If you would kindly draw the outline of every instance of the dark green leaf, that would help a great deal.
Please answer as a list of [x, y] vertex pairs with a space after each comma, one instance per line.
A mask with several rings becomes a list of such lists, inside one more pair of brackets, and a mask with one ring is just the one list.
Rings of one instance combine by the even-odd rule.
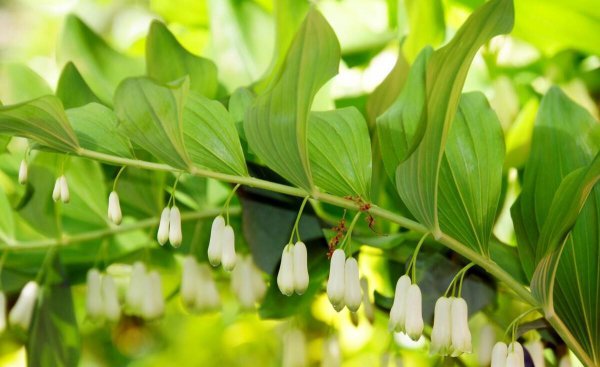
[[68, 109], [82, 106], [93, 102], [102, 103], [89, 87], [75, 66], [72, 62], [68, 62], [63, 69], [59, 79], [56, 92], [56, 96], [60, 98], [65, 108]]

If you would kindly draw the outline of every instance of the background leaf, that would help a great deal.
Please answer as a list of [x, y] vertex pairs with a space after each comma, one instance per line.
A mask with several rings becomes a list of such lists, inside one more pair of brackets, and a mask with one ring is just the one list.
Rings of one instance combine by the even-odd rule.
[[52, 94], [52, 90], [43, 78], [26, 65], [17, 63], [8, 63], [4, 64], [0, 64], [0, 79], [3, 83], [0, 83], [0, 99], [4, 105], [19, 103], [47, 95]]
[[68, 109], [82, 106], [93, 102], [102, 103], [89, 87], [75, 66], [72, 62], [68, 62], [63, 69], [60, 76], [56, 92], [56, 96], [61, 100], [65, 109]]
[[446, 27], [444, 17], [443, 6], [441, 0], [407, 0], [405, 3], [409, 26], [409, 33], [403, 46], [407, 59], [412, 62], [424, 47], [429, 46], [436, 46], [444, 40]]

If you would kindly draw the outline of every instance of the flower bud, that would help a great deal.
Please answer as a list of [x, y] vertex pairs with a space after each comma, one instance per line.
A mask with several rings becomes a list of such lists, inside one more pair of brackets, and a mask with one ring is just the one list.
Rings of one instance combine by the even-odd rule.
[[453, 350], [452, 356], [458, 356], [464, 353], [468, 353], [472, 352], [471, 335], [468, 324], [468, 307], [466, 301], [462, 298], [452, 298], [451, 311], [451, 321], [452, 343]]
[[333, 336], [329, 336], [324, 340], [323, 345], [323, 354], [322, 358], [321, 367], [341, 367], [342, 363], [342, 355], [340, 345], [337, 337]]
[[28, 179], [28, 168], [26, 160], [22, 160], [20, 164], [18, 175], [18, 180], [19, 184], [24, 185], [27, 183]]
[[309, 276], [307, 264], [307, 252], [306, 245], [302, 241], [298, 241], [293, 247], [293, 266], [294, 288], [296, 293], [300, 295], [304, 293], [308, 287], [309, 283]]
[[216, 266], [220, 265], [223, 251], [223, 247], [222, 243], [223, 239], [223, 233], [225, 225], [225, 219], [220, 215], [214, 219], [212, 224], [210, 237], [208, 249], [208, 259], [211, 265]]
[[119, 197], [116, 191], [112, 191], [109, 196], [108, 209], [108, 217], [111, 222], [117, 225], [121, 224], [122, 218], [122, 213], [121, 211]]
[[190, 309], [194, 309], [196, 301], [197, 295], [198, 284], [201, 280], [201, 277], [199, 273], [198, 264], [196, 260], [193, 256], [186, 256], [183, 262], [182, 273], [182, 277], [180, 291], [181, 298], [183, 303], [186, 307]]
[[103, 307], [104, 315], [107, 320], [111, 322], [116, 322], [119, 320], [121, 311], [118, 296], [118, 291], [116, 285], [112, 276], [107, 274], [102, 277], [102, 289]]
[[502, 342], [497, 342], [494, 346], [492, 350], [491, 361], [491, 367], [503, 367], [507, 366], [507, 362], [508, 348], [506, 344]]
[[344, 301], [346, 305], [351, 312], [356, 312], [359, 308], [361, 304], [362, 299], [358, 266], [356, 259], [351, 257], [346, 260], [345, 267], [345, 288]]
[[544, 351], [544, 347], [543, 343], [539, 340], [535, 340], [526, 344], [525, 347], [528, 351], [530, 355], [533, 362], [534, 367], [545, 367]]
[[512, 343], [508, 345], [508, 352], [506, 366], [509, 367], [525, 367], [524, 352], [523, 348], [520, 343], [516, 342], [512, 342]]
[[126, 297], [126, 304], [130, 312], [135, 315], [139, 315], [142, 305], [144, 302], [144, 297], [146, 289], [146, 269], [143, 263], [137, 262], [133, 264], [131, 276], [129, 286], [127, 290]]
[[230, 225], [226, 225], [223, 230], [222, 245], [223, 246], [222, 261], [223, 269], [227, 271], [231, 271], [235, 266], [236, 262], [235, 241], [235, 237], [233, 229]]
[[282, 254], [280, 266], [277, 278], [277, 282], [279, 289], [281, 293], [287, 296], [291, 296], [294, 292], [294, 268], [293, 270], [294, 262], [294, 244], [289, 244], [284, 247]]
[[479, 338], [478, 350], [477, 354], [478, 360], [479, 365], [483, 367], [490, 365], [492, 357], [492, 351], [496, 338], [496, 336], [493, 327], [489, 325], [485, 325], [485, 326], [481, 328]]
[[162, 212], [158, 229], [157, 236], [157, 240], [161, 246], [165, 244], [169, 238], [169, 233], [170, 233], [169, 229], [170, 223], [169, 224], [170, 216], [170, 209], [167, 207], [165, 207]]
[[571, 367], [572, 365], [568, 353], [561, 358], [560, 359], [559, 364], [558, 362], [558, 367]]
[[4, 332], [6, 328], [6, 297], [4, 293], [0, 291], [0, 334]]
[[64, 203], [69, 203], [70, 199], [70, 194], [68, 185], [66, 177], [63, 175], [59, 178], [60, 182], [60, 200]]
[[345, 280], [345, 252], [341, 249], [336, 249], [331, 257], [329, 278], [327, 285], [327, 294], [330, 301], [334, 308], [339, 312], [344, 306]]
[[157, 319], [163, 315], [165, 306], [162, 291], [162, 285], [161, 278], [158, 272], [152, 271], [145, 276], [144, 299], [141, 310], [141, 316], [149, 320]]
[[169, 240], [172, 246], [176, 248], [180, 246], [182, 241], [181, 217], [179, 209], [175, 205], [170, 209], [169, 232]]
[[87, 282], [86, 305], [86, 310], [87, 316], [90, 320], [95, 321], [102, 319], [104, 312], [102, 300], [101, 279], [100, 272], [96, 269], [90, 269], [87, 274]]
[[295, 329], [287, 331], [283, 338], [283, 360], [282, 367], [304, 367], [307, 365], [306, 356], [307, 353], [306, 348], [306, 342], [304, 334], [300, 330]]
[[402, 275], [398, 280], [396, 285], [394, 299], [392, 307], [390, 311], [389, 329], [398, 332], [403, 332], [405, 329], [406, 311], [407, 291], [411, 284], [411, 279], [406, 275]]
[[363, 277], [360, 280], [362, 295], [363, 309], [365, 316], [370, 323], [373, 324], [375, 319], [375, 313], [374, 306], [370, 299], [370, 293], [369, 286], [367, 278]]
[[57, 201], [61, 200], [61, 182], [60, 178], [57, 178], [55, 182], [54, 188], [53, 190], [52, 197], [54, 202], [59, 202]]
[[8, 315], [9, 324], [14, 327], [18, 327], [26, 331], [29, 329], [32, 317], [37, 301], [39, 290], [38, 284], [34, 281], [29, 281], [22, 290], [15, 304]]
[[435, 304], [434, 317], [434, 321], [431, 336], [431, 343], [430, 350], [431, 354], [439, 354], [443, 356], [446, 356], [452, 353], [451, 309], [452, 299], [445, 297], [440, 297]]
[[417, 284], [411, 284], [407, 291], [406, 307], [405, 332], [412, 340], [417, 341], [421, 337], [424, 326], [422, 315], [422, 297], [420, 289]]

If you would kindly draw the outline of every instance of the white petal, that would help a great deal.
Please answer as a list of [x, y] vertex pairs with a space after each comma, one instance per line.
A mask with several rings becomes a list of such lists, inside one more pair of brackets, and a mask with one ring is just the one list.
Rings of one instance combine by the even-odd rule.
[[293, 250], [295, 245], [289, 244], [284, 247], [282, 254], [279, 271], [277, 278], [277, 282], [279, 289], [281, 293], [287, 296], [291, 296], [294, 292], [294, 260], [293, 258], [294, 254]]
[[522, 345], [518, 342], [512, 342], [512, 343], [508, 345], [508, 349], [509, 355], [513, 353], [515, 357], [514, 357], [517, 363], [517, 367], [524, 367], [525, 363], [525, 358], [524, 351]]
[[398, 280], [396, 285], [394, 297], [394, 301], [390, 312], [389, 329], [398, 332], [405, 331], [406, 308], [407, 292], [411, 284], [411, 279], [406, 275], [402, 275]]
[[108, 217], [110, 221], [117, 225], [121, 223], [122, 219], [122, 215], [119, 198], [117, 192], [113, 191], [109, 194], [108, 211]]
[[452, 298], [451, 312], [452, 346], [455, 349], [451, 356], [457, 356], [463, 353], [469, 353], [472, 351], [471, 336], [468, 324], [468, 307], [466, 301], [462, 298]]
[[139, 315], [142, 305], [144, 301], [144, 295], [146, 284], [146, 269], [143, 263], [137, 262], [133, 264], [131, 276], [129, 286], [127, 290], [126, 297], [126, 301], [127, 307], [129, 312], [135, 315]]
[[212, 224], [210, 237], [208, 249], [208, 258], [211, 265], [216, 266], [220, 265], [223, 249], [222, 242], [223, 236], [223, 232], [225, 225], [225, 219], [220, 215], [214, 219]]
[[119, 302], [118, 297], [118, 293], [116, 285], [111, 275], [106, 274], [102, 278], [102, 291], [103, 303], [104, 315], [108, 321], [112, 322], [116, 322], [119, 320], [121, 311]]
[[514, 352], [510, 352], [510, 350], [507, 356], [505, 366], [508, 367], [521, 367], [520, 359], [518, 355]]
[[478, 351], [477, 349], [478, 362], [480, 366], [487, 366], [491, 363], [492, 357], [492, 352], [496, 338], [495, 332], [493, 327], [489, 325], [485, 325], [485, 326], [481, 328], [479, 338]]
[[8, 319], [11, 326], [20, 328], [27, 331], [29, 328], [34, 310], [36, 305], [39, 291], [39, 287], [37, 283], [33, 281], [29, 281], [22, 290], [15, 304], [11, 310]]
[[528, 350], [532, 360], [535, 367], [545, 367], [544, 350], [544, 345], [540, 340], [536, 340], [528, 343], [524, 347]]
[[162, 212], [158, 229], [157, 234], [157, 240], [160, 245], [164, 245], [167, 241], [169, 237], [169, 232], [170, 209], [167, 207], [165, 207]]
[[452, 302], [450, 298], [444, 297], [440, 297], [435, 304], [434, 317], [434, 321], [431, 336], [431, 343], [430, 350], [431, 354], [439, 354], [443, 356], [449, 355], [451, 352], [452, 339], [451, 338], [452, 331], [451, 316], [451, 306]]
[[321, 367], [341, 367], [342, 363], [342, 355], [340, 345], [337, 337], [333, 336], [329, 336], [324, 340], [323, 345], [323, 356], [322, 360]]
[[4, 332], [6, 328], [6, 297], [4, 293], [0, 291], [0, 334]]
[[97, 321], [103, 318], [104, 312], [103, 304], [102, 300], [101, 281], [101, 277], [99, 271], [96, 269], [90, 269], [87, 274], [86, 308], [86, 313], [88, 318], [93, 321]]
[[145, 295], [143, 304], [142, 305], [142, 316], [146, 319], [152, 320], [161, 317], [164, 313], [164, 300], [162, 290], [162, 282], [159, 273], [155, 271], [151, 271], [146, 277], [144, 290]]
[[194, 308], [196, 300], [197, 289], [199, 284], [201, 281], [199, 273], [198, 264], [196, 260], [193, 256], [186, 256], [183, 262], [182, 271], [182, 277], [180, 291], [181, 298], [183, 303], [187, 308], [192, 309]]
[[28, 179], [28, 168], [27, 164], [25, 160], [22, 160], [20, 164], [18, 176], [18, 181], [21, 185], [25, 185], [27, 183]]
[[365, 316], [370, 323], [373, 324], [375, 319], [375, 313], [374, 306], [370, 299], [370, 291], [368, 281], [366, 277], [362, 277], [360, 281], [362, 293], [362, 297], [363, 309]]
[[172, 246], [176, 248], [180, 246], [182, 241], [181, 217], [180, 211], [177, 206], [173, 206], [170, 211], [169, 228], [169, 240]]
[[256, 301], [256, 297], [253, 286], [252, 281], [252, 270], [249, 256], [244, 258], [240, 260], [234, 270], [234, 271], [239, 267], [241, 268], [242, 284], [237, 294], [239, 300], [241, 305], [245, 309], [254, 309]]
[[196, 304], [200, 311], [213, 311], [219, 309], [221, 306], [220, 296], [215, 282], [212, 277], [212, 273], [210, 267], [204, 263], [199, 265], [199, 271], [201, 279], [197, 291], [196, 300]]
[[508, 352], [508, 348], [506, 344], [502, 342], [497, 342], [494, 346], [492, 350], [491, 363], [491, 367], [505, 367], [506, 365]]
[[345, 279], [345, 252], [341, 249], [336, 249], [333, 254], [330, 263], [330, 271], [327, 286], [327, 292], [329, 300], [336, 310], [340, 309], [344, 307]]
[[307, 251], [306, 246], [302, 241], [297, 241], [293, 248], [293, 264], [294, 286], [295, 292], [300, 295], [304, 293], [308, 287], [309, 283], [309, 276], [307, 264]]
[[69, 203], [70, 199], [70, 194], [68, 185], [66, 177], [63, 175], [59, 178], [60, 180], [60, 198], [63, 203]]
[[411, 284], [407, 291], [405, 330], [406, 333], [412, 340], [417, 341], [421, 337], [424, 326], [422, 315], [422, 297], [420, 289], [417, 284]]
[[60, 178], [57, 178], [54, 186], [52, 195], [53, 201], [58, 202], [60, 199], [61, 201], [61, 182]]
[[227, 271], [231, 271], [235, 266], [236, 262], [235, 241], [235, 237], [233, 229], [230, 225], [225, 225], [223, 232], [223, 246], [222, 261], [223, 269]]
[[359, 308], [361, 304], [362, 299], [358, 266], [356, 259], [351, 257], [346, 260], [345, 267], [345, 288], [344, 301], [346, 305], [351, 312], [356, 312]]

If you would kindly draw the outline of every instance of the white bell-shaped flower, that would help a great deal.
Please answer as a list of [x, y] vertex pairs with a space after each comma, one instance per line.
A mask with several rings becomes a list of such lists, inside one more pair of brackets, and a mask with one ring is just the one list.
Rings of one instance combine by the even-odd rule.
[[360, 282], [360, 277], [358, 268], [358, 264], [356, 258], [351, 257], [346, 260], [345, 267], [345, 285], [344, 302], [345, 304], [351, 312], [356, 312], [359, 308], [361, 304], [362, 298]]
[[341, 367], [342, 363], [342, 354], [339, 342], [337, 337], [332, 335], [326, 338], [323, 343], [323, 354], [321, 363], [321, 367]]
[[96, 269], [93, 268], [88, 271], [87, 276], [86, 308], [86, 313], [88, 318], [93, 321], [97, 321], [102, 319], [104, 315], [104, 308], [102, 300], [101, 277], [100, 272]]
[[279, 289], [281, 293], [287, 296], [291, 296], [294, 292], [294, 257], [294, 244], [289, 244], [284, 247], [282, 254], [281, 261], [277, 278], [277, 282]]
[[57, 202], [61, 200], [61, 181], [60, 177], [56, 179], [52, 194], [52, 198], [54, 202]]
[[471, 353], [472, 349], [471, 335], [468, 323], [468, 307], [466, 301], [462, 298], [452, 298], [451, 313], [451, 319], [452, 343], [453, 351], [452, 356], [458, 356], [464, 353]]
[[491, 361], [491, 367], [506, 367], [508, 351], [508, 347], [505, 343], [501, 342], [497, 342], [494, 346], [492, 350]]
[[407, 290], [406, 307], [405, 332], [412, 340], [417, 341], [422, 335], [424, 324], [422, 314], [422, 295], [419, 286], [416, 284], [411, 284]]
[[19, 184], [24, 185], [27, 183], [28, 179], [28, 166], [26, 161], [22, 160], [20, 164], [18, 175], [18, 180]]
[[122, 218], [122, 214], [120, 204], [119, 197], [116, 191], [112, 191], [109, 195], [108, 208], [108, 219], [113, 223], [117, 225], [121, 224]]
[[267, 290], [267, 286], [264, 279], [262, 272], [258, 269], [253, 260], [249, 256], [248, 260], [250, 264], [252, 279], [251, 277], [252, 284], [252, 288], [254, 292], [256, 301], [257, 302], [261, 301], [265, 295]]
[[60, 200], [64, 203], [69, 203], [70, 199], [70, 194], [68, 184], [66, 177], [63, 175], [59, 177], [60, 183]]
[[534, 367], [545, 367], [544, 351], [544, 347], [543, 343], [539, 340], [535, 340], [530, 342], [525, 345], [525, 347], [528, 351], [530, 355], [534, 365]]
[[34, 310], [38, 299], [39, 287], [35, 281], [29, 281], [22, 290], [15, 304], [11, 310], [8, 317], [9, 324], [13, 327], [17, 327], [27, 331], [29, 328]]
[[239, 272], [242, 278], [241, 285], [238, 290], [237, 295], [239, 301], [241, 305], [244, 309], [253, 309], [257, 301], [257, 297], [252, 283], [253, 279], [253, 274], [252, 261], [249, 256], [243, 256], [234, 270], [234, 272], [239, 269], [236, 268], [240, 267]]
[[144, 300], [141, 311], [141, 316], [149, 320], [157, 319], [163, 315], [165, 306], [162, 290], [162, 282], [159, 273], [155, 271], [151, 271], [146, 275], [144, 291]]
[[223, 230], [222, 247], [223, 245], [222, 260], [223, 269], [227, 271], [232, 271], [236, 264], [235, 239], [235, 235], [233, 229], [230, 225], [226, 225]]
[[293, 329], [286, 332], [283, 338], [283, 360], [282, 367], [305, 367], [307, 364], [307, 353], [305, 335], [299, 330]]
[[329, 278], [327, 285], [327, 294], [330, 301], [334, 308], [339, 312], [344, 306], [345, 282], [345, 252], [341, 249], [336, 249], [331, 257]]
[[567, 354], [560, 358], [558, 365], [558, 367], [570, 367], [572, 366], [571, 361], [568, 354]]
[[309, 283], [309, 277], [307, 261], [307, 251], [306, 246], [301, 240], [295, 243], [293, 250], [293, 265], [294, 285], [294, 289], [296, 293], [300, 295], [304, 293], [308, 287]]
[[508, 345], [507, 366], [508, 367], [509, 363], [517, 363], [513, 366], [518, 367], [525, 367], [525, 357], [524, 350], [522, 346], [519, 342], [513, 342]]
[[452, 302], [451, 298], [444, 297], [440, 297], [435, 304], [433, 328], [431, 334], [431, 343], [430, 350], [431, 354], [438, 354], [444, 356], [450, 355], [452, 352], [452, 337], [451, 308]]
[[375, 311], [373, 303], [370, 298], [370, 292], [368, 280], [366, 277], [361, 277], [360, 281], [362, 293], [362, 297], [363, 309], [365, 316], [370, 323], [373, 324], [375, 319]]
[[201, 277], [199, 271], [198, 263], [193, 256], [186, 256], [183, 262], [182, 271], [182, 277], [180, 289], [180, 295], [183, 303], [187, 308], [192, 309], [195, 307], [198, 284], [201, 281]]
[[407, 293], [411, 283], [410, 277], [403, 275], [398, 280], [396, 284], [393, 304], [390, 312], [389, 327], [390, 331], [401, 332], [405, 331], [406, 311]]
[[181, 245], [182, 239], [181, 214], [177, 206], [173, 205], [170, 211], [169, 230], [169, 241], [173, 247], [177, 248]]
[[195, 307], [198, 312], [208, 312], [218, 310], [221, 306], [220, 296], [210, 268], [206, 262], [198, 265], [199, 276], [200, 276], [197, 289]]
[[478, 362], [479, 366], [485, 367], [490, 365], [492, 358], [492, 352], [496, 339], [495, 331], [493, 327], [489, 325], [486, 325], [481, 328], [479, 335], [479, 341], [477, 350], [477, 354]]
[[222, 257], [223, 251], [223, 233], [225, 226], [225, 220], [223, 216], [219, 215], [214, 219], [212, 224], [208, 249], [208, 259], [211, 265], [216, 266], [220, 265]]
[[0, 292], [0, 334], [4, 332], [6, 328], [7, 324], [6, 319], [6, 297], [4, 293], [5, 292]]
[[106, 273], [102, 278], [102, 289], [103, 307], [104, 315], [107, 320], [111, 322], [116, 322], [120, 319], [121, 310], [119, 301], [118, 296], [118, 290], [114, 280], [112, 276]]
[[165, 244], [168, 241], [170, 232], [169, 228], [170, 226], [170, 209], [167, 207], [165, 207], [161, 214], [159, 225], [157, 233], [157, 240], [161, 246]]
[[135, 315], [139, 315], [143, 304], [146, 290], [146, 280], [147, 276], [145, 264], [137, 262], [133, 264], [129, 285], [126, 294], [126, 304], [129, 312]]

